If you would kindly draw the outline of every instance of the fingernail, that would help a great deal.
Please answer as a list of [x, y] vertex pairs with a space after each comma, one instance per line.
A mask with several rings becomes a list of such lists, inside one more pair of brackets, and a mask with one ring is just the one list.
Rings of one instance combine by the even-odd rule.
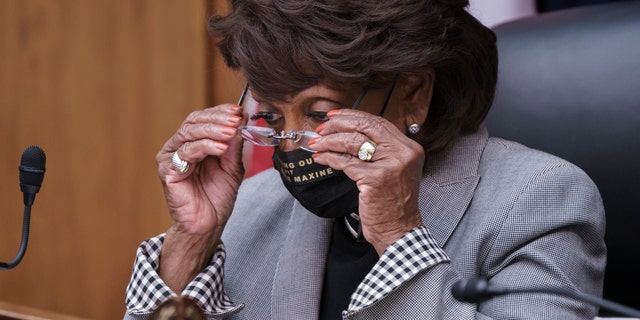
[[221, 130], [222, 133], [226, 135], [230, 136], [234, 135], [237, 129], [232, 127], [223, 127]]
[[225, 151], [228, 147], [228, 145], [220, 142], [216, 142], [215, 144], [215, 148], [221, 151]]
[[328, 117], [332, 117], [339, 114], [342, 111], [338, 109], [335, 110], [330, 110], [327, 114]]
[[243, 118], [242, 117], [235, 115], [231, 115], [226, 119], [230, 122], [235, 123], [241, 122], [239, 121]]
[[318, 155], [319, 156], [320, 153], [319, 152], [315, 152], [311, 154], [311, 157], [315, 159]]
[[239, 105], [231, 105], [230, 108], [232, 111], [236, 112], [243, 109], [243, 107]]
[[320, 132], [323, 130], [326, 125], [326, 122], [324, 122], [318, 126], [315, 130], [315, 132], [319, 133]]
[[311, 139], [310, 139], [308, 143], [308, 145], [312, 145], [316, 143], [321, 137], [315, 137]]

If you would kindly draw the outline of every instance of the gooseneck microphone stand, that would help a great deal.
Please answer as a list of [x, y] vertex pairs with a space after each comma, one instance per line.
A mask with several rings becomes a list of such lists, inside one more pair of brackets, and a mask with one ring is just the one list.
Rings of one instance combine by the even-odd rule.
[[46, 157], [44, 152], [39, 146], [30, 146], [23, 152], [19, 168], [20, 187], [23, 194], [24, 208], [22, 237], [19, 250], [16, 257], [10, 262], [0, 262], [0, 270], [8, 270], [13, 268], [18, 265], [23, 258], [27, 248], [28, 242], [31, 212], [31, 208], [35, 200], [35, 195], [39, 192], [44, 176], [45, 171]]

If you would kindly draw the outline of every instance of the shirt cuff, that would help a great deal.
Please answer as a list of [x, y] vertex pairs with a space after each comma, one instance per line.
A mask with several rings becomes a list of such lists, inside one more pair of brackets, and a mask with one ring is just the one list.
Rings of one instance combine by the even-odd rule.
[[[164, 282], [157, 273], [159, 263], [161, 248], [164, 238], [164, 234], [158, 236], [145, 241], [138, 247], [132, 277], [127, 287], [126, 298], [127, 312], [136, 315], [150, 314], [165, 300], [176, 295]], [[187, 296], [194, 300], [203, 310], [207, 316], [225, 316], [236, 312], [243, 308], [243, 304], [235, 305], [225, 293], [223, 284], [224, 264], [226, 253], [224, 246], [221, 242], [216, 249], [210, 262], [200, 274], [186, 286], [181, 295]]]
[[418, 272], [440, 263], [450, 261], [449, 257], [438, 244], [425, 226], [421, 226], [413, 229], [386, 249], [378, 261], [360, 284], [352, 296], [347, 312], [356, 311], [379, 301], [406, 281], [414, 277]]

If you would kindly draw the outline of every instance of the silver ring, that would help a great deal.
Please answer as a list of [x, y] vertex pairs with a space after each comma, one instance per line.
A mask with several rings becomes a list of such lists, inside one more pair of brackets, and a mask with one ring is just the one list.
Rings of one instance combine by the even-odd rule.
[[172, 164], [174, 168], [178, 173], [182, 174], [188, 171], [189, 169], [189, 164], [186, 160], [182, 160], [179, 156], [177, 151], [173, 153], [172, 160]]
[[377, 146], [374, 142], [368, 141], [367, 141], [360, 146], [358, 154], [358, 158], [363, 161], [370, 162], [376, 150], [376, 146]]

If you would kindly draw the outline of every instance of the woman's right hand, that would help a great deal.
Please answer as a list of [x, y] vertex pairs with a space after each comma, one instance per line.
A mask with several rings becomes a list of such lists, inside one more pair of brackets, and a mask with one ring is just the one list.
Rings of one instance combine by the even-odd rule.
[[[179, 129], [166, 143], [156, 157], [160, 178], [162, 182], [172, 224], [165, 237], [161, 253], [160, 276], [177, 294], [201, 270], [213, 253], [225, 225], [234, 206], [238, 189], [244, 174], [242, 162], [242, 139], [237, 132], [237, 127], [243, 123], [242, 107], [230, 103], [194, 112], [188, 116]], [[179, 173], [172, 164], [172, 158], [175, 151], [183, 161], [189, 162], [189, 169], [183, 173]]]

